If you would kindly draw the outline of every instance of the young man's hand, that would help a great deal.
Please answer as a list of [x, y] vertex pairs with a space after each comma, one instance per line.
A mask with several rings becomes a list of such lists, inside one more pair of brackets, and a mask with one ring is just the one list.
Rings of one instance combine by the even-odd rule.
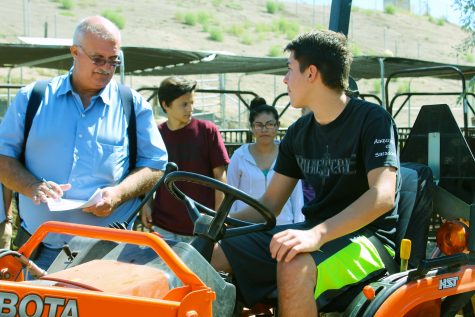
[[146, 228], [151, 229], [152, 227], [152, 211], [151, 207], [147, 202], [142, 208], [141, 212], [140, 213], [142, 223]]
[[323, 245], [321, 232], [314, 228], [309, 230], [301, 230], [289, 229], [275, 234], [271, 240], [270, 247], [271, 256], [279, 262], [289, 262], [298, 254], [312, 252], [319, 249]]

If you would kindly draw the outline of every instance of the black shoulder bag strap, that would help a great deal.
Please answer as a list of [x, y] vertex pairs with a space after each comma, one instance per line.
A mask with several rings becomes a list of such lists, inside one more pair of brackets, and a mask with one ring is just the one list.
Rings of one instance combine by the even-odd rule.
[[130, 88], [124, 85], [119, 84], [119, 93], [122, 105], [126, 118], [128, 122], [127, 132], [129, 141], [129, 174], [136, 167], [137, 151], [137, 140], [136, 123], [136, 119], [133, 98], [132, 92]]
[[[45, 80], [37, 80], [33, 88], [28, 102], [25, 116], [24, 131], [24, 137], [21, 151], [19, 159], [20, 163], [25, 164], [25, 153], [26, 145], [29, 133], [31, 128], [32, 122], [38, 110], [40, 104], [45, 94], [46, 88], [51, 79]], [[17, 236], [14, 243], [18, 248], [26, 241], [19, 241], [24, 238], [28, 239], [29, 237], [27, 235], [23, 238], [21, 233], [26, 233], [26, 231], [20, 226]], [[15, 202], [18, 209], [18, 216], [21, 218], [19, 207], [19, 200], [18, 193], [14, 192], [14, 198]]]
[[32, 90], [28, 103], [25, 117], [24, 132], [24, 136], [22, 149], [19, 160], [23, 165], [25, 161], [25, 153], [26, 145], [29, 133], [31, 128], [32, 122], [38, 110], [40, 104], [45, 94], [46, 87], [50, 81], [49, 79], [47, 80], [40, 80], [36, 82]]

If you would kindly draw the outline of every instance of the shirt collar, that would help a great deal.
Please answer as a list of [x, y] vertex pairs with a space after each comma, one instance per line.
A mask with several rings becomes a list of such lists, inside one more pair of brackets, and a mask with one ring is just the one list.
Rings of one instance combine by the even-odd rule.
[[[71, 68], [68, 73], [68, 74], [61, 76], [60, 81], [62, 81], [58, 89], [58, 96], [66, 94], [70, 92], [72, 93], [73, 92], [73, 88], [71, 83], [72, 77], [72, 72], [73, 68]], [[112, 98], [113, 91], [112, 87], [117, 87], [117, 83], [113, 79], [107, 84], [108, 85], [101, 90], [100, 90], [98, 95], [96, 96], [100, 97], [105, 105], [111, 105], [113, 97]]]
[[[98, 97], [100, 97], [105, 105], [109, 105], [110, 106], [112, 104], [113, 96], [114, 89], [112, 89], [113, 85], [115, 88], [117, 85], [116, 83], [112, 78], [111, 81], [99, 92]], [[114, 90], [117, 91], [117, 89]]]
[[68, 73], [62, 76], [60, 76], [59, 80], [60, 82], [58, 83], [59, 85], [57, 92], [57, 95], [60, 96], [68, 93], [73, 91], [71, 83], [71, 79], [72, 69], [74, 68], [71, 68]]

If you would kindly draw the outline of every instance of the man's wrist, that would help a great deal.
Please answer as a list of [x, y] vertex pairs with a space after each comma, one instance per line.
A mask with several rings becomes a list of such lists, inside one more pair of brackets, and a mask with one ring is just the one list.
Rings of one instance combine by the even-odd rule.
[[13, 216], [6, 216], [5, 220], [3, 221], [6, 223], [14, 224], [13, 223]]
[[34, 198], [35, 192], [37, 188], [36, 187], [36, 186], [44, 181], [38, 179], [32, 182], [27, 185], [28, 191], [30, 191], [30, 198]]

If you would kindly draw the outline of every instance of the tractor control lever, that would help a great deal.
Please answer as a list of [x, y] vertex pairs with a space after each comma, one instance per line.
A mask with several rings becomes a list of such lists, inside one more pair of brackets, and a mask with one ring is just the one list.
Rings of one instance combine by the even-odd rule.
[[402, 239], [400, 249], [400, 257], [401, 261], [400, 266], [400, 272], [407, 271], [408, 267], [409, 257], [410, 259], [411, 247], [411, 240], [407, 239]]

